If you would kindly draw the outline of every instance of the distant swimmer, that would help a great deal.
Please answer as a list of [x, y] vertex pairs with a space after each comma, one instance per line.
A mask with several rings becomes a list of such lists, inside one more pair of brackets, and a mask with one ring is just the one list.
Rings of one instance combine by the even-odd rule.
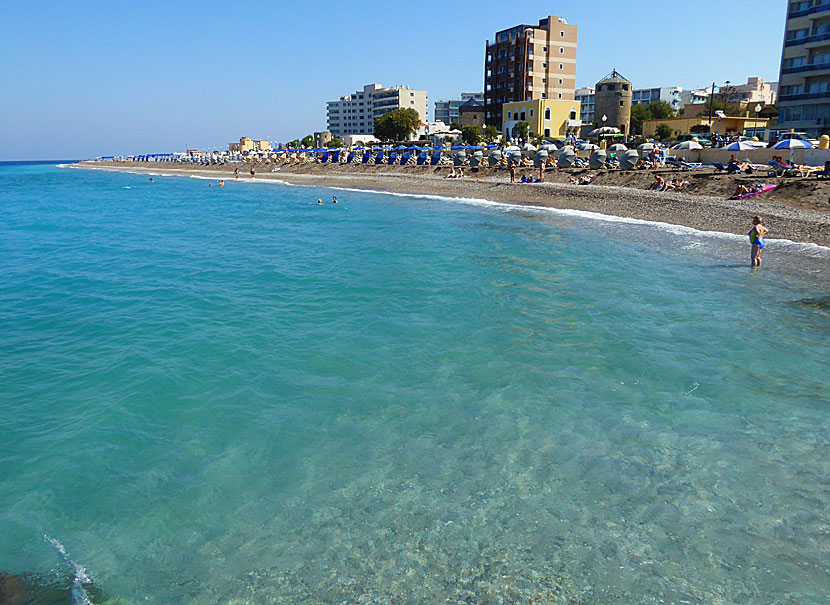
[[219, 187], [224, 187], [225, 185], [224, 180], [220, 180], [219, 183]]
[[149, 178], [147, 182], [152, 183], [154, 182], [153, 178]]
[[320, 199], [319, 198], [317, 204], [320, 205], [322, 205], [322, 200]]
[[211, 187], [212, 189], [213, 185], [212, 183], [211, 183], [209, 183], [209, 187]]
[[338, 202], [336, 196], [333, 196], [333, 204], [338, 204]]

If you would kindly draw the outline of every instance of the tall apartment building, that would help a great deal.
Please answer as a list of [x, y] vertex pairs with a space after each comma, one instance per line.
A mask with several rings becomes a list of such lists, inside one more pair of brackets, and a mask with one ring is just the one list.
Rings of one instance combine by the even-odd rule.
[[632, 105], [647, 105], [657, 101], [662, 101], [668, 103], [676, 113], [683, 106], [681, 100], [681, 94], [683, 91], [682, 87], [656, 87], [654, 88], [648, 88], [634, 89], [632, 97]]
[[595, 108], [595, 89], [591, 87], [583, 87], [575, 91], [575, 100], [580, 102], [581, 110], [581, 118], [583, 123], [590, 124], [594, 122]]
[[549, 16], [540, 20], [538, 25], [519, 25], [496, 33], [494, 41], [487, 40], [485, 59], [485, 123], [501, 128], [502, 124], [502, 104], [537, 99], [574, 100], [577, 44], [577, 27], [556, 16]]
[[416, 90], [403, 86], [386, 88], [379, 84], [370, 84], [350, 95], [344, 96], [335, 101], [327, 101], [327, 130], [339, 138], [349, 135], [373, 135], [375, 120], [385, 114], [396, 109], [413, 108], [418, 112], [422, 122], [427, 120], [428, 95], [426, 91]]
[[440, 121], [448, 125], [459, 120], [459, 107], [471, 99], [484, 103], [484, 93], [462, 93], [460, 99], [442, 100], [436, 101], [434, 107], [434, 121]]
[[778, 126], [783, 129], [792, 129], [805, 132], [809, 135], [817, 136], [830, 130], [830, 2], [826, 0], [799, 0], [788, 3], [785, 31], [779, 81], [777, 107], [779, 111]]

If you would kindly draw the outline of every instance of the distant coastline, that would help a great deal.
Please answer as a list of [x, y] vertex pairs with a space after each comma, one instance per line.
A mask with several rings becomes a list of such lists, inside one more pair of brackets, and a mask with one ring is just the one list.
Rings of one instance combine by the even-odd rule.
[[[495, 168], [478, 169], [462, 179], [445, 179], [450, 168], [346, 165], [302, 165], [277, 167], [273, 164], [175, 165], [140, 162], [119, 162], [97, 161], [77, 163], [75, 167], [181, 175], [195, 175], [233, 180], [234, 167], [240, 166], [240, 180], [250, 180], [248, 172], [253, 165], [257, 180], [275, 180], [317, 186], [352, 187], [400, 193], [475, 198], [496, 202], [587, 211], [621, 217], [681, 225], [704, 231], [713, 231], [745, 235], [753, 215], [761, 214], [772, 229], [770, 239], [784, 239], [830, 247], [830, 208], [826, 194], [788, 195], [783, 199], [769, 197], [746, 200], [728, 200], [725, 192], [735, 188], [736, 177], [723, 175], [709, 178], [689, 193], [666, 193], [646, 190], [652, 175], [649, 171], [599, 173], [593, 185], [569, 185], [566, 180], [573, 174], [564, 172], [547, 172], [545, 184], [510, 184], [507, 170]], [[688, 179], [691, 173], [678, 173]]]

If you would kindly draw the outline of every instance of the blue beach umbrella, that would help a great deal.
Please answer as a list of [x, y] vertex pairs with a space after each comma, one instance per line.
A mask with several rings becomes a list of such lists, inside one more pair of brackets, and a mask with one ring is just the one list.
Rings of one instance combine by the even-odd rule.
[[733, 151], [748, 151], [753, 150], [756, 148], [750, 144], [743, 141], [736, 141], [725, 148], [726, 150]]
[[806, 141], [801, 140], [797, 139], [786, 139], [781, 141], [773, 146], [773, 149], [793, 149], [808, 148], [812, 148], [812, 144]]
[[455, 145], [451, 147], [451, 150], [457, 150], [466, 149], [467, 147], [468, 146], [460, 145]]
[[491, 143], [487, 145], [486, 144], [485, 148], [488, 149], [498, 148], [500, 146], [494, 143]]

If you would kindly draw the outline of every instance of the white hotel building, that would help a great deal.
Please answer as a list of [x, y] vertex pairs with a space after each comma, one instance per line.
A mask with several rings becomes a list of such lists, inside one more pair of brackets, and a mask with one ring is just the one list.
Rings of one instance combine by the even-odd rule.
[[371, 84], [363, 87], [363, 91], [358, 91], [334, 101], [327, 102], [327, 129], [335, 136], [339, 138], [349, 135], [373, 135], [375, 119], [395, 109], [412, 108], [418, 112], [422, 122], [427, 122], [428, 93], [403, 86], [385, 88], [379, 84]]

